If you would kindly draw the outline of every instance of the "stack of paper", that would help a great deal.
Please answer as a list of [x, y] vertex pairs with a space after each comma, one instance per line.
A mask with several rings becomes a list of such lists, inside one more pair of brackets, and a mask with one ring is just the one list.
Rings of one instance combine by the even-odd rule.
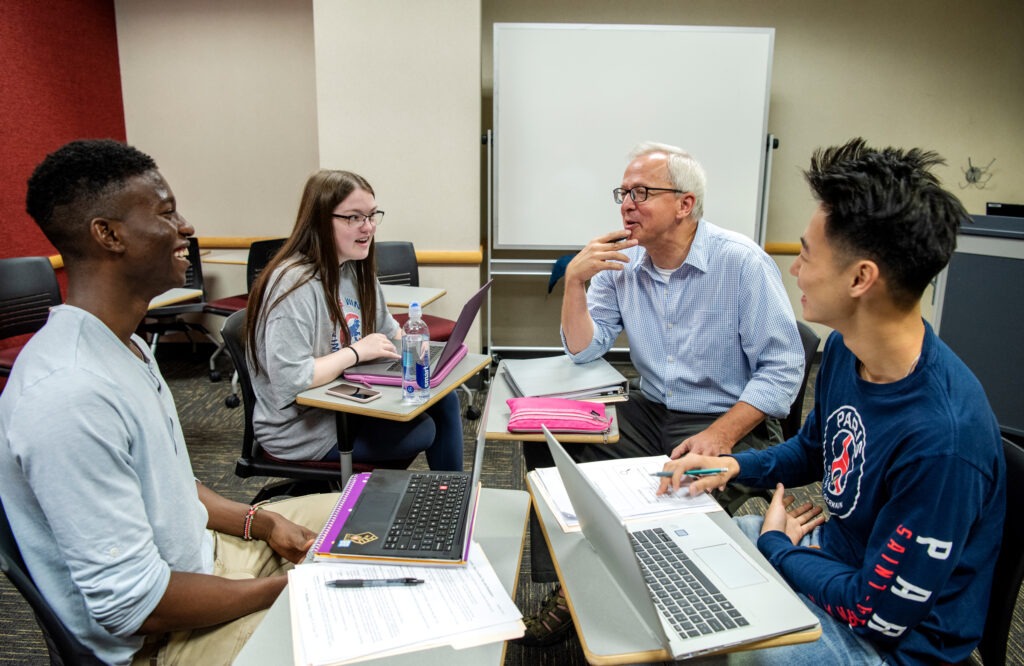
[[[684, 486], [679, 492], [660, 496], [655, 494], [660, 482], [659, 478], [650, 475], [654, 472], [660, 471], [669, 460], [668, 456], [654, 456], [581, 463], [579, 468], [607, 498], [623, 521], [660, 514], [695, 512], [709, 512], [723, 509], [707, 492], [691, 497]], [[548, 468], [539, 468], [531, 472], [536, 486], [565, 532], [580, 531], [579, 523], [556, 467]]]
[[[308, 563], [297, 566], [288, 574], [295, 665], [300, 666], [330, 666], [449, 645], [457, 649], [520, 637], [525, 632], [521, 614], [499, 581], [482, 549], [474, 543], [466, 566], [457, 568], [393, 566], [365, 564]], [[424, 579], [425, 584], [391, 587], [339, 588], [326, 586], [328, 581], [336, 579], [381, 579], [407, 577]]]
[[628, 397], [628, 380], [604, 359], [599, 359], [583, 364], [574, 363], [567, 355], [558, 356], [527, 359], [504, 359], [503, 364], [506, 379], [510, 387], [518, 396], [533, 397], [556, 397], [601, 402], [625, 401]]

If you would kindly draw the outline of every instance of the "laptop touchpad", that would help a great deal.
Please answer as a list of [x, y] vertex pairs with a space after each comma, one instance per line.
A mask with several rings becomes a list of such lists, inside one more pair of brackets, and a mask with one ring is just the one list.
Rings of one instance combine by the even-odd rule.
[[704, 547], [695, 549], [695, 553], [701, 560], [704, 568], [713, 572], [731, 589], [739, 588], [766, 582], [765, 577], [752, 565], [730, 544], [720, 544], [714, 546]]
[[400, 496], [398, 493], [386, 492], [375, 493], [373, 497], [375, 501], [371, 503], [361, 503], [358, 510], [360, 520], [369, 523], [386, 522], [390, 519], [399, 500]]

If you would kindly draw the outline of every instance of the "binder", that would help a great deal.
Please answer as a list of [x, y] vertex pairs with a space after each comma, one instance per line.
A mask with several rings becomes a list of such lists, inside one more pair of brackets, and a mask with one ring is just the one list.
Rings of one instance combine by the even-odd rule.
[[603, 358], [582, 364], [575, 363], [566, 355], [557, 356], [527, 359], [504, 359], [503, 364], [505, 378], [513, 392], [519, 397], [554, 397], [608, 403], [628, 400], [628, 380]]

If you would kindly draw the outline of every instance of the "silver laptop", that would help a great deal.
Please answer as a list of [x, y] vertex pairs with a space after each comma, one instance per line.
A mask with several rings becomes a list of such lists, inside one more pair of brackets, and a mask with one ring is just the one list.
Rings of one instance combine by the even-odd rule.
[[[493, 279], [478, 289], [465, 304], [447, 341], [443, 342], [431, 342], [430, 351], [431, 381], [443, 379], [455, 364], [450, 362], [459, 352], [482, 304]], [[386, 359], [382, 361], [372, 361], [351, 366], [344, 372], [344, 376], [353, 378], [380, 377], [392, 378], [400, 380], [402, 375], [402, 360]]]
[[585, 536], [620, 589], [653, 634], [676, 659], [690, 657], [817, 626], [817, 619], [787, 586], [760, 568], [708, 514], [689, 514], [638, 521], [624, 525], [604, 496], [598, 491], [545, 426], [544, 431], [549, 448]]

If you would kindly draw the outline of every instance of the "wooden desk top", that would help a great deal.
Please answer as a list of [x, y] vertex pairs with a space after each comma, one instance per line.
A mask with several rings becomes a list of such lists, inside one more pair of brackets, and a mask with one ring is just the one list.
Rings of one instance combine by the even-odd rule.
[[372, 386], [383, 394], [380, 398], [368, 403], [359, 403], [327, 395], [326, 390], [341, 381], [348, 381], [340, 378], [319, 387], [309, 389], [299, 394], [295, 400], [298, 404], [391, 420], [406, 422], [411, 420], [491, 363], [490, 355], [474, 354], [467, 354], [438, 386], [431, 389], [431, 397], [426, 403], [418, 405], [406, 405], [401, 402], [402, 393], [400, 386]]
[[446, 290], [442, 288], [404, 285], [391, 285], [383, 284], [382, 288], [387, 306], [408, 308], [412, 302], [419, 302], [422, 307], [434, 302], [446, 294]]
[[[484, 424], [487, 440], [495, 441], [545, 442], [543, 433], [511, 433], [507, 430], [511, 412], [505, 400], [515, 397], [505, 377], [504, 360], [493, 375], [489, 390], [491, 392]], [[557, 433], [558, 441], [565, 443], [616, 443], [619, 439], [619, 431], [616, 411], [613, 404], [607, 404], [606, 415], [612, 419], [611, 427], [607, 433], [596, 434], [574, 433]]]
[[248, 261], [248, 249], [214, 249], [216, 250], [203, 251], [206, 253], [201, 254], [201, 261], [205, 263], [218, 264], [226, 264], [246, 266]]
[[152, 299], [149, 304], [149, 309], [159, 308], [198, 299], [203, 296], [203, 291], [199, 289], [193, 289], [180, 287], [178, 288], [173, 288]]
[[[524, 491], [482, 488], [475, 528], [474, 539], [484, 550], [504, 588], [514, 598], [518, 580], [530, 504], [528, 495]], [[235, 660], [235, 664], [247, 666], [279, 666], [292, 663], [292, 633], [289, 596], [286, 589], [277, 599]], [[505, 662], [505, 642], [488, 644], [460, 650], [445, 647], [371, 660], [367, 663], [391, 666], [478, 666], [485, 663], [499, 666]]]
[[[619, 588], [612, 584], [600, 584], [611, 575], [581, 532], [566, 533], [561, 529], [548, 504], [536, 489], [532, 477], [527, 477], [528, 485], [545, 539], [548, 545], [574, 621], [577, 634], [588, 663], [600, 666], [666, 661], [673, 661], [672, 656], [632, 610]], [[752, 557], [767, 574], [782, 580], [775, 570], [744, 535], [725, 512], [714, 512], [708, 515], [727, 532], [741, 549]], [[821, 636], [820, 626], [812, 629], [788, 634], [722, 651], [726, 652], [757, 649], [815, 641]]]

